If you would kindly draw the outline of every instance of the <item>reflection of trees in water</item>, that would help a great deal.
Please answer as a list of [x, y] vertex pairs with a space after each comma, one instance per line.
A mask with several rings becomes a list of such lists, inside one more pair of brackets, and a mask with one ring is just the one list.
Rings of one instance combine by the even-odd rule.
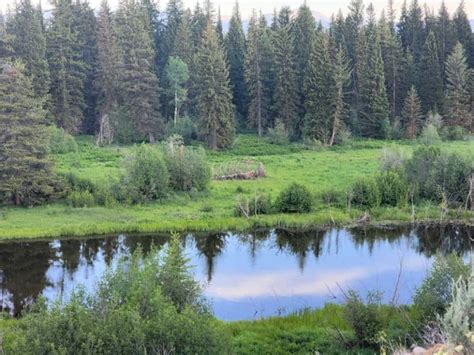
[[212, 277], [214, 272], [215, 258], [222, 253], [225, 248], [226, 243], [227, 233], [213, 233], [205, 235], [195, 234], [194, 239], [196, 247], [200, 254], [206, 256], [206, 261], [207, 277], [209, 283], [212, 279]]
[[418, 238], [417, 252], [431, 257], [439, 251], [443, 254], [455, 253], [459, 255], [464, 255], [471, 249], [474, 235], [474, 226], [462, 226], [449, 224], [447, 225], [433, 225], [419, 226], [414, 229], [414, 232]]
[[[4, 243], [0, 244], [0, 268], [2, 277], [0, 281], [0, 285], [2, 289], [2, 296], [6, 293], [11, 294], [11, 305], [13, 309], [7, 310], [17, 315], [34, 301], [47, 285], [46, 272], [54, 255], [50, 247], [48, 242], [24, 242], [18, 243]], [[2, 299], [2, 303], [6, 301]]]
[[379, 228], [367, 227], [353, 228], [349, 230], [349, 235], [350, 235], [355, 247], [362, 248], [366, 245], [370, 255], [371, 253], [372, 255], [375, 244], [381, 242], [389, 243], [391, 245], [400, 243], [403, 239], [410, 240], [411, 231], [410, 227], [403, 226], [401, 227], [398, 226], [396, 227]]
[[144, 253], [148, 254], [152, 248], [160, 250], [169, 242], [170, 238], [170, 234], [161, 234], [157, 235], [141, 235], [131, 236], [127, 237], [124, 241], [125, 246], [128, 248], [130, 253], [132, 253], [139, 247], [141, 247]]
[[256, 230], [246, 233], [240, 233], [235, 235], [241, 242], [249, 246], [249, 252], [252, 262], [255, 263], [256, 258], [258, 249], [260, 249], [268, 238], [271, 232], [268, 230]]
[[326, 232], [322, 230], [304, 231], [295, 231], [283, 229], [277, 229], [275, 232], [275, 243], [279, 250], [284, 251], [288, 251], [292, 254], [297, 256], [300, 269], [303, 270], [305, 266], [307, 255], [311, 251], [316, 258], [319, 258], [323, 250], [323, 243]]

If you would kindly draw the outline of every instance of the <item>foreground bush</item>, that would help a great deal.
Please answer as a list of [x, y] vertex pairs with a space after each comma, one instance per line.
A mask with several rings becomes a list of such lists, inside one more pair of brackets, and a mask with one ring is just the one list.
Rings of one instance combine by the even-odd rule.
[[378, 189], [380, 196], [380, 204], [383, 206], [401, 206], [405, 204], [407, 199], [407, 191], [406, 182], [403, 178], [397, 171], [391, 170], [392, 171], [387, 171], [378, 175], [376, 180]]
[[168, 190], [169, 178], [169, 174], [160, 152], [154, 147], [142, 144], [138, 147], [133, 155], [129, 156], [125, 162], [125, 173], [122, 179], [125, 189], [126, 194], [130, 200], [134, 202], [147, 201], [163, 198]]
[[379, 205], [379, 192], [377, 184], [374, 179], [362, 179], [355, 183], [352, 188], [350, 192], [351, 199], [351, 203], [357, 206], [367, 208], [371, 208], [375, 207]]
[[152, 250], [145, 258], [140, 251], [135, 252], [130, 260], [122, 259], [114, 269], [109, 271], [98, 286], [97, 295], [87, 296], [82, 292], [76, 292], [68, 304], [55, 304], [50, 310], [42, 302], [4, 334], [4, 354], [201, 354], [224, 354], [229, 352], [226, 334], [220, 330], [220, 325], [209, 312], [200, 288], [188, 273], [187, 260], [180, 249], [179, 239], [175, 236], [164, 258], [160, 258], [156, 250]]
[[270, 196], [259, 193], [255, 193], [253, 196], [249, 197], [243, 196], [239, 196], [235, 206], [235, 214], [240, 217], [247, 217], [260, 215], [267, 214], [271, 213], [272, 209], [271, 199]]
[[294, 183], [281, 192], [276, 201], [275, 206], [278, 211], [284, 213], [306, 213], [311, 211], [312, 205], [312, 194], [305, 186]]

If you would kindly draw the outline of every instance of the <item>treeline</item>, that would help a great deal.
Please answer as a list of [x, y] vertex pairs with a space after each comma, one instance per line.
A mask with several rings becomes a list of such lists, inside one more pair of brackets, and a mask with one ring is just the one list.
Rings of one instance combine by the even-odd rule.
[[54, 0], [51, 16], [45, 17], [40, 7], [35, 8], [29, 0], [20, 0], [13, 11], [0, 22], [0, 57], [8, 59], [20, 59], [24, 64], [26, 74], [31, 78], [33, 91], [47, 114], [47, 120], [73, 134], [96, 134], [98, 144], [147, 140], [153, 142], [172, 133], [203, 140], [213, 149], [230, 146], [236, 130], [254, 129], [260, 135], [273, 128], [295, 140], [310, 138], [330, 146], [348, 131], [357, 136], [379, 138], [415, 138], [428, 118], [442, 117], [443, 126], [473, 131], [474, 84], [472, 69], [474, 62], [474, 37], [462, 2], [452, 17], [443, 4], [436, 15], [429, 7], [422, 8], [417, 0], [403, 4], [400, 16], [396, 16], [391, 0], [378, 18], [371, 4], [365, 7], [362, 0], [351, 0], [347, 17], [340, 12], [332, 18], [329, 29], [317, 23], [306, 3], [294, 13], [288, 6], [276, 11], [270, 24], [262, 13], [253, 12], [245, 33], [237, 2], [227, 31], [224, 35], [220, 13], [209, 0], [202, 7], [197, 4], [194, 10], [185, 9], [182, 0], [170, 0], [162, 13], [153, 0], [123, 0], [113, 13], [105, 0], [96, 13], [85, 0]]

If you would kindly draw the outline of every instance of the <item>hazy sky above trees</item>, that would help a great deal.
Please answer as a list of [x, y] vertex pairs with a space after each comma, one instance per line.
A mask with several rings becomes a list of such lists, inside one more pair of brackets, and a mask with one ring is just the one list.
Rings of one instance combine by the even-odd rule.
[[[250, 17], [251, 10], [255, 8], [267, 14], [273, 13], [273, 9], [288, 5], [295, 9], [304, 1], [280, 0], [239, 0], [240, 7], [244, 18]], [[341, 8], [344, 12], [351, 0], [307, 0], [307, 3], [315, 13], [317, 12], [329, 18], [332, 13], [336, 13]], [[230, 17], [232, 9], [236, 0], [213, 0], [215, 7], [220, 6], [223, 17]], [[375, 8], [378, 13], [386, 6], [388, 0], [368, 0], [363, 2], [367, 5], [371, 2], [374, 4]], [[465, 0], [465, 9], [470, 19], [474, 19], [474, 1], [470, 0]], [[421, 4], [426, 3], [437, 12], [442, 0], [419, 0]], [[461, 0], [444, 0], [450, 12], [453, 13], [459, 4]], [[8, 6], [14, 4], [15, 0], [0, 0], [0, 9], [5, 12]], [[185, 7], [195, 8], [196, 0], [183, 0]], [[92, 6], [97, 8], [102, 0], [88, 0]], [[42, 0], [43, 9], [48, 9], [50, 6], [48, 0]], [[399, 9], [404, 0], [394, 0], [395, 6]], [[159, 1], [161, 10], [165, 8], [167, 1], [163, 0]], [[118, 4], [119, 0], [109, 0], [109, 4], [114, 7]], [[41, 0], [31, 0], [38, 3]]]

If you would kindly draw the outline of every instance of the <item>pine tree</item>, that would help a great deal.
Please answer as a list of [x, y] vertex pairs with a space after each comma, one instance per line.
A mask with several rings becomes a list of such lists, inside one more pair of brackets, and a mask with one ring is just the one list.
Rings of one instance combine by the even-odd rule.
[[443, 87], [440, 64], [438, 55], [437, 42], [434, 34], [431, 30], [426, 39], [421, 58], [418, 67], [418, 82], [417, 86], [419, 90], [419, 94], [421, 99], [424, 112], [434, 109], [442, 110], [443, 100]]
[[358, 40], [363, 25], [364, 17], [364, 8], [362, 0], [351, 0], [351, 3], [349, 5], [349, 13], [346, 18], [345, 25], [345, 30], [344, 37], [346, 42], [349, 59], [355, 64], [357, 55]]
[[81, 127], [86, 107], [84, 92], [84, 88], [87, 77], [86, 73], [87, 69], [86, 65], [82, 60], [81, 45], [78, 35], [74, 29], [73, 7], [70, 0], [57, 0], [54, 5], [53, 14], [50, 25], [47, 32], [47, 53], [51, 77], [51, 88], [52, 112], [58, 125], [70, 133], [78, 133]]
[[46, 57], [46, 41], [42, 26], [42, 13], [33, 7], [30, 0], [21, 0], [15, 9], [14, 17], [11, 21], [12, 33], [12, 46], [15, 57], [21, 59], [26, 67], [26, 73], [31, 76], [32, 83], [35, 95], [44, 99], [45, 104], [47, 104], [50, 82], [50, 76], [48, 64]]
[[100, 8], [98, 20], [98, 37], [97, 76], [95, 85], [98, 91], [98, 104], [99, 126], [97, 137], [97, 144], [100, 145], [112, 143], [114, 136], [114, 128], [113, 115], [118, 105], [120, 90], [120, 68], [122, 67], [121, 58], [121, 54], [118, 47], [117, 38], [113, 24], [112, 15], [107, 0], [103, 0]]
[[193, 52], [192, 34], [190, 25], [191, 21], [192, 15], [188, 9], [184, 13], [176, 35], [176, 42], [173, 50], [171, 51], [170, 56], [178, 57], [185, 62], [188, 67], [192, 64]]
[[470, 105], [469, 80], [472, 79], [472, 71], [468, 67], [463, 46], [458, 42], [453, 51], [448, 57], [446, 63], [446, 73], [447, 81], [446, 98], [445, 121], [448, 126], [460, 126], [470, 130], [472, 125], [473, 113], [470, 109]]
[[308, 94], [305, 103], [305, 113], [304, 128], [306, 136], [318, 140], [325, 145], [329, 144], [331, 138], [333, 126], [332, 125], [332, 94], [334, 90], [333, 85], [333, 77], [331, 59], [329, 53], [328, 39], [324, 33], [318, 33], [312, 46], [312, 54], [309, 68], [306, 77], [304, 88]]
[[126, 108], [129, 120], [133, 123], [138, 132], [152, 144], [158, 136], [163, 135], [163, 122], [160, 111], [159, 92], [159, 84], [158, 79], [153, 69], [154, 59], [153, 42], [147, 27], [147, 16], [143, 8], [134, 0], [123, 0], [116, 15], [116, 30], [119, 46], [123, 56], [121, 60], [123, 64], [120, 77], [122, 102]]
[[305, 115], [305, 111], [304, 109], [308, 94], [304, 89], [304, 84], [306, 75], [309, 71], [311, 59], [312, 51], [311, 45], [315, 43], [316, 29], [315, 20], [309, 7], [304, 3], [299, 9], [296, 17], [292, 25], [292, 35], [294, 47], [294, 54], [299, 103], [298, 104], [298, 120], [294, 122], [292, 129], [295, 138], [300, 138], [302, 135], [302, 130], [303, 126], [302, 121]]
[[328, 146], [332, 146], [335, 142], [338, 133], [344, 128], [345, 124], [344, 124], [347, 113], [346, 88], [350, 82], [351, 74], [350, 62], [346, 56], [342, 46], [340, 46], [336, 53], [334, 60], [333, 72], [334, 90], [331, 96], [331, 106], [333, 110], [332, 115], [332, 131]]
[[42, 99], [35, 96], [30, 78], [23, 73], [25, 69], [23, 64], [16, 63], [12, 64], [2, 60], [0, 64], [0, 195], [0, 203], [12, 203], [16, 205], [29, 206], [39, 204], [59, 196], [60, 192], [59, 185], [52, 172], [52, 166], [47, 158], [48, 138], [47, 138], [45, 113], [42, 107]]
[[409, 8], [407, 22], [406, 27], [406, 32], [404, 36], [406, 39], [406, 48], [410, 49], [413, 55], [416, 64], [419, 61], [423, 47], [424, 39], [424, 29], [422, 15], [422, 10], [418, 3], [418, 0], [412, 0]]
[[365, 30], [367, 39], [365, 47], [361, 47], [362, 59], [358, 63], [359, 67], [358, 82], [358, 91], [360, 96], [359, 117], [360, 132], [362, 136], [369, 137], [380, 138], [384, 138], [389, 115], [389, 105], [385, 85], [384, 65], [381, 50], [380, 41], [372, 6], [368, 6], [368, 11], [369, 17], [368, 24]]
[[270, 91], [269, 69], [270, 63], [268, 62], [270, 41], [265, 24], [258, 20], [256, 12], [254, 11], [249, 23], [247, 48], [245, 60], [245, 76], [250, 98], [248, 114], [248, 121], [252, 126], [257, 128], [257, 132], [259, 136], [263, 135], [264, 130], [268, 124], [271, 117], [271, 105], [272, 99]]
[[183, 20], [184, 12], [184, 8], [182, 0], [170, 0], [167, 5], [166, 12], [166, 24], [163, 32], [162, 39], [161, 52], [159, 55], [163, 58], [159, 63], [164, 67], [170, 55], [179, 56], [175, 48], [180, 42], [176, 39], [178, 39], [178, 34]]
[[193, 13], [191, 26], [192, 38], [194, 47], [196, 48], [199, 46], [203, 33], [207, 26], [208, 20], [206, 15], [203, 11], [198, 2], [197, 2]]
[[193, 83], [194, 87], [193, 91], [196, 95], [195, 100], [197, 108], [201, 133], [202, 137], [206, 140], [209, 148], [214, 149], [229, 147], [232, 144], [234, 135], [234, 108], [232, 102], [232, 93], [229, 81], [229, 74], [226, 62], [224, 50], [219, 42], [215, 29], [209, 21], [201, 40], [194, 59]]
[[461, 0], [460, 4], [455, 13], [453, 17], [453, 25], [456, 39], [462, 44], [466, 52], [466, 54], [470, 67], [474, 67], [474, 37], [468, 17], [465, 11], [465, 5], [464, 0]]
[[439, 55], [438, 55], [441, 65], [441, 70], [444, 74], [444, 64], [448, 55], [452, 50], [456, 42], [454, 31], [454, 26], [451, 20], [447, 9], [444, 1], [443, 0], [436, 21], [436, 25], [435, 29], [438, 42], [438, 49]]
[[223, 29], [223, 26], [222, 21], [220, 7], [218, 7], [218, 12], [217, 19], [216, 30], [218, 37], [218, 38], [222, 43], [224, 39]]
[[403, 105], [402, 114], [402, 123], [404, 127], [405, 132], [405, 136], [410, 139], [416, 138], [421, 128], [423, 115], [421, 107], [421, 102], [419, 98], [415, 87], [413, 85], [408, 93]]
[[230, 22], [229, 30], [225, 38], [225, 46], [227, 57], [229, 63], [230, 81], [233, 92], [233, 102], [236, 108], [236, 112], [239, 125], [243, 126], [243, 123], [246, 118], [248, 101], [247, 89], [244, 76], [244, 67], [246, 47], [246, 42], [241, 19], [238, 3], [236, 2]]
[[276, 121], [283, 123], [287, 131], [291, 130], [298, 118], [298, 91], [296, 85], [295, 61], [293, 55], [293, 43], [289, 27], [289, 22], [285, 25], [281, 26], [284, 22], [279, 22], [279, 28], [275, 35], [275, 60], [276, 82], [274, 101], [276, 117]]

